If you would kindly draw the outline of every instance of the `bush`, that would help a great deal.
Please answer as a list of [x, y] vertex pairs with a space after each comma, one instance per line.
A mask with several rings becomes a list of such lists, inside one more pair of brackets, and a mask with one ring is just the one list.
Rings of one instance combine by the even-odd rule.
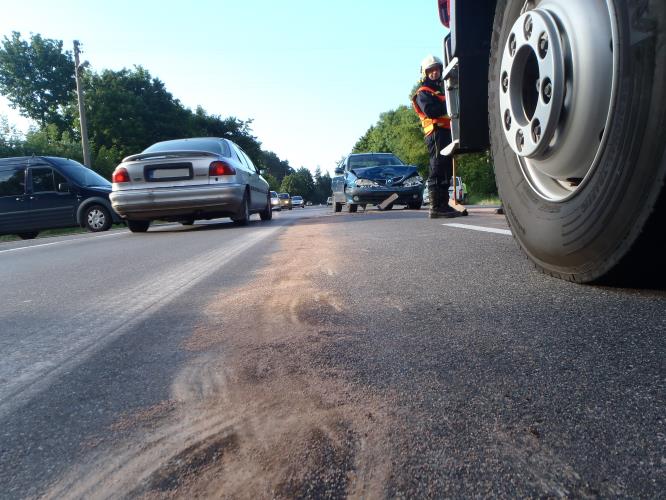
[[456, 156], [456, 175], [461, 177], [466, 184], [468, 193], [479, 196], [497, 196], [497, 187], [495, 181], [494, 171], [490, 159], [489, 152], [483, 153], [474, 153], [464, 154]]

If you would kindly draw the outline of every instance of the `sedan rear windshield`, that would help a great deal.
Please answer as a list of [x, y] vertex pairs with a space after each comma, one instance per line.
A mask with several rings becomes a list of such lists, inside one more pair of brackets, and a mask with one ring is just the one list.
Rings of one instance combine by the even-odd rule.
[[111, 183], [99, 174], [75, 161], [61, 158], [51, 158], [50, 160], [57, 165], [65, 176], [80, 186], [85, 187], [111, 187]]
[[204, 151], [213, 153], [227, 157], [231, 157], [230, 149], [225, 140], [207, 139], [202, 139], [185, 139], [160, 142], [153, 145], [144, 150], [143, 153], [178, 151]]
[[361, 154], [350, 156], [348, 160], [348, 165], [350, 169], [353, 168], [374, 167], [378, 166], [403, 165], [403, 162], [395, 156], [391, 154]]

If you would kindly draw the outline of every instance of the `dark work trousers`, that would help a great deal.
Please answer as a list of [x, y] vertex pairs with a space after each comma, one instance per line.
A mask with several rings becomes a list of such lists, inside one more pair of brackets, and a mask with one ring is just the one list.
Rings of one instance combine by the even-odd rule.
[[435, 128], [432, 134], [425, 137], [425, 139], [430, 157], [429, 167], [430, 169], [428, 181], [428, 186], [442, 186], [446, 194], [448, 200], [448, 189], [450, 178], [452, 175], [452, 158], [441, 155], [440, 151], [450, 144], [451, 138], [450, 129]]

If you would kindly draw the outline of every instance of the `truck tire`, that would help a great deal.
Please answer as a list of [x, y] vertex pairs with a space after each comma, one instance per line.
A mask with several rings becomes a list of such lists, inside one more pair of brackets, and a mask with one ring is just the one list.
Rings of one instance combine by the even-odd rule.
[[666, 268], [662, 263], [666, 242], [663, 226], [666, 216], [666, 85], [666, 4], [661, 0], [590, 0], [581, 3], [568, 0], [537, 0], [521, 15], [525, 0], [499, 0], [495, 15], [489, 66], [489, 120], [492, 152], [498, 189], [514, 239], [541, 271], [572, 282], [664, 287]]

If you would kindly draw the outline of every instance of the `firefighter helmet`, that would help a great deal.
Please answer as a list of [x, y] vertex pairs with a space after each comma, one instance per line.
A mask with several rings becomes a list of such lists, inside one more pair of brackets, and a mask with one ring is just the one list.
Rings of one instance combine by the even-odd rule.
[[433, 55], [427, 55], [423, 60], [421, 64], [421, 74], [422, 78], [426, 79], [426, 72], [433, 67], [438, 66], [443, 70], [443, 64], [441, 60], [437, 57]]

